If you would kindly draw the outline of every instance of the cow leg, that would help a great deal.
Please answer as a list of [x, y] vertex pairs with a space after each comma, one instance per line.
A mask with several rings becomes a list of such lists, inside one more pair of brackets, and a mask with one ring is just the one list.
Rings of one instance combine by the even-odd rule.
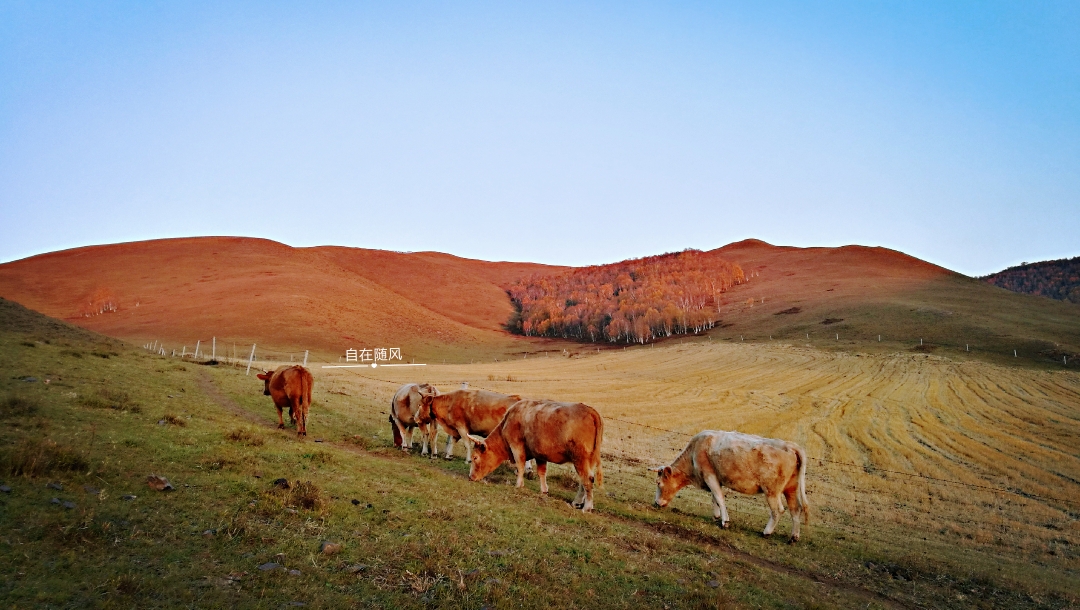
[[429, 424], [419, 424], [421, 440], [422, 445], [421, 456], [428, 455], [429, 451]]
[[785, 491], [788, 508], [792, 518], [793, 523], [792, 528], [791, 542], [798, 542], [800, 538], [800, 527], [803, 516], [798, 504], [797, 488]]
[[283, 410], [282, 408], [278, 406], [277, 409], [278, 414], [279, 418], [279, 424], [278, 429], [284, 429], [283, 416]]
[[780, 494], [772, 494], [766, 491], [766, 498], [770, 514], [770, 518], [763, 532], [763, 536], [769, 537], [774, 531], [779, 519], [783, 512], [783, 507], [780, 498]]
[[444, 455], [445, 459], [449, 460], [453, 460], [453, 446], [455, 439], [451, 433], [447, 432], [448, 438], [446, 447]]
[[713, 507], [714, 519], [719, 520], [723, 529], [727, 529], [731, 526], [721, 485], [714, 474], [710, 473], [704, 476], [705, 482], [712, 494], [713, 498]]
[[471, 458], [473, 446], [473, 443], [469, 435], [469, 431], [463, 425], [457, 429], [459, 437], [466, 446], [466, 463], [471, 463]]
[[400, 447], [402, 451], [408, 452], [411, 445], [411, 435], [406, 426], [401, 423], [398, 419], [394, 418], [393, 417], [392, 422], [396, 430], [396, 433], [400, 441]]
[[547, 462], [540, 459], [536, 459], [536, 471], [539, 478], [541, 494], [548, 494], [549, 490], [546, 479]]
[[582, 460], [580, 464], [575, 463], [575, 467], [580, 481], [578, 493], [573, 503], [574, 508], [580, 508], [585, 512], [589, 512], [593, 510], [593, 485], [595, 474], [589, 471], [589, 466], [587, 462]]
[[520, 488], [524, 486], [524, 475], [526, 459], [525, 450], [523, 445], [517, 446], [510, 444], [511, 458], [517, 470], [517, 479], [515, 487]]

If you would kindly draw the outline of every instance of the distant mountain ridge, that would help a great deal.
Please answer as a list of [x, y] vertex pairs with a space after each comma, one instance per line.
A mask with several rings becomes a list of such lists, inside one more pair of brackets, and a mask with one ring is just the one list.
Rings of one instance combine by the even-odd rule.
[[1043, 296], [1059, 300], [1064, 300], [1080, 304], [1080, 256], [1069, 259], [1063, 259], [1023, 264], [980, 278], [993, 285], [1015, 292]]

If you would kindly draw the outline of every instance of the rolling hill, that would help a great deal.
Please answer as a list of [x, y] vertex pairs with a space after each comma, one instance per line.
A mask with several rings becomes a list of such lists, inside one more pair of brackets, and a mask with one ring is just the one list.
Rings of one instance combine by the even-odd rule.
[[[296, 248], [264, 239], [207, 236], [87, 247], [41, 255], [0, 265], [0, 296], [103, 334], [138, 343], [160, 340], [167, 350], [188, 348], [215, 337], [226, 354], [258, 342], [261, 351], [301, 352], [306, 349], [333, 360], [349, 348], [400, 347], [405, 360], [464, 362], [576, 345], [557, 340], [514, 335], [503, 329], [515, 311], [505, 290], [522, 279], [559, 275], [567, 268], [527, 263], [487, 262], [433, 252], [405, 253], [342, 247]], [[1007, 291], [892, 250], [868, 247], [794, 248], [749, 239], [702, 254], [741, 266], [747, 280], [718, 295], [718, 324], [707, 333], [719, 340], [788, 342], [849, 351], [891, 352], [906, 350], [1011, 363], [1062, 363], [1080, 354], [1080, 318], [1074, 305]]]

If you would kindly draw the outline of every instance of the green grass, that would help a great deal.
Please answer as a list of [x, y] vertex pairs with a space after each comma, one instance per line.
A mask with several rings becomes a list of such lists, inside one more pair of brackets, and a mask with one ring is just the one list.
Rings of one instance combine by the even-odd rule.
[[[567, 468], [553, 467], [551, 497], [540, 497], [535, 480], [519, 490], [512, 487], [513, 476], [504, 466], [484, 484], [468, 482], [463, 461], [430, 461], [392, 449], [383, 400], [329, 392], [317, 383], [308, 440], [297, 440], [293, 430], [276, 431], [276, 413], [258, 381], [238, 368], [182, 365], [45, 318], [0, 300], [0, 395], [4, 416], [0, 430], [0, 479], [13, 490], [0, 495], [0, 598], [11, 607], [281, 607], [295, 601], [311, 607], [395, 607], [510, 608], [887, 607], [895, 601], [939, 607], [1062, 607], [1073, 602], [1054, 589], [1036, 589], [1020, 575], [985, 582], [971, 578], [965, 554], [935, 556], [877, 546], [846, 533], [810, 528], [801, 545], [786, 546], [783, 536], [762, 540], [756, 518], [740, 507], [733, 531], [716, 529], [693, 489], [684, 491], [672, 512], [650, 507], [652, 483], [642, 467], [608, 462], [596, 514], [584, 515], [566, 505], [573, 493]], [[150, 473], [167, 477], [176, 491], [156, 492], [145, 484]], [[344, 544], [339, 555], [319, 554], [323, 540]], [[40, 453], [33, 469], [17, 465]], [[257, 566], [273, 562], [282, 567], [264, 571]], [[100, 401], [130, 408], [101, 408]], [[287, 478], [289, 490], [273, 484]]]

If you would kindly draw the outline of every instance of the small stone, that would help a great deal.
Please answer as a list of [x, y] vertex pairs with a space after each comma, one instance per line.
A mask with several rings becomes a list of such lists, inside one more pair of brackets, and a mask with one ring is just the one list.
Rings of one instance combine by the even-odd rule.
[[290, 485], [287, 479], [283, 478], [278, 478], [273, 482], [273, 486], [282, 489], [290, 489]]
[[62, 502], [58, 499], [60, 498], [52, 497], [50, 501], [51, 504], [60, 505], [61, 503]]
[[290, 514], [296, 514], [299, 512], [295, 509], [286, 507], [284, 511]]
[[333, 555], [341, 552], [342, 548], [342, 544], [328, 541], [322, 541], [320, 545], [320, 553], [327, 555]]
[[70, 510], [76, 508], [76, 504], [70, 501], [64, 501], [62, 504], [64, 508]]
[[129, 494], [127, 495], [122, 496], [122, 500], [129, 501], [131, 501], [137, 498], [137, 496]]
[[216, 530], [212, 529], [208, 529], [202, 532], [202, 536], [209, 538], [214, 536], [216, 532]]
[[261, 571], [268, 571], [273, 570], [279, 567], [281, 567], [280, 564], [273, 562], [267, 562], [256, 567]]
[[53, 489], [58, 491], [63, 490], [63, 486], [61, 483], [57, 482], [51, 482], [47, 484], [47, 488]]
[[346, 566], [344, 569], [345, 572], [349, 574], [356, 574], [362, 572], [366, 570], [368, 566], [364, 564], [355, 564], [357, 565]]
[[295, 569], [292, 569], [288, 570], [289, 575], [296, 576], [300, 576], [301, 574], [300, 570]]
[[160, 426], [164, 426], [167, 424], [166, 420], [162, 419], [163, 420], [160, 420], [156, 423]]
[[351, 502], [354, 506], [356, 506], [360, 505], [360, 501], [356, 499], [352, 499]]
[[6, 485], [0, 485], [0, 492], [5, 493], [10, 493], [12, 492], [12, 488]]
[[716, 580], [711, 580], [706, 583], [707, 585], [708, 586], [712, 588], [716, 588], [720, 586], [720, 582]]
[[171, 491], [175, 489], [166, 478], [152, 474], [147, 477], [148, 486], [153, 489], [159, 491]]
[[100, 489], [93, 487], [89, 485], [84, 485], [83, 488], [85, 492], [91, 495], [98, 495], [102, 492]]
[[26, 377], [22, 380], [29, 383], [36, 382], [38, 381], [37, 378], [33, 377]]

